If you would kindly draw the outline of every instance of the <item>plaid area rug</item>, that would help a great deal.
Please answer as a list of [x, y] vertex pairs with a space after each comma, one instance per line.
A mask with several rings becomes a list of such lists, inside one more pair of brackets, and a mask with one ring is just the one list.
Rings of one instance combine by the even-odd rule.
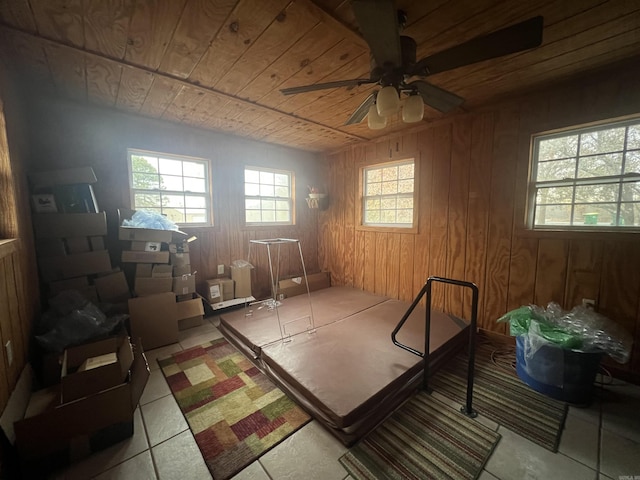
[[307, 423], [311, 418], [280, 390], [243, 355], [224, 339], [218, 339], [206, 344], [176, 353], [169, 357], [158, 361], [171, 390], [187, 421], [209, 469], [216, 480], [229, 478]]
[[412, 479], [416, 480], [435, 479], [469, 480], [477, 478], [499, 439], [500, 435], [476, 421], [470, 419], [424, 392], [420, 392], [385, 421], [339, 460], [354, 479], [361, 480], [386, 479]]

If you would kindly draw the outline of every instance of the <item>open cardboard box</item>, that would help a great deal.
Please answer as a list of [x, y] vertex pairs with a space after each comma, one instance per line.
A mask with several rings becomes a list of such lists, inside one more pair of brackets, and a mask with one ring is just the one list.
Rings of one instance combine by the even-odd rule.
[[[133, 434], [133, 416], [150, 374], [148, 365], [140, 341], [133, 345], [133, 361], [126, 381], [79, 399], [65, 403], [60, 403], [60, 385], [41, 390], [31, 393], [24, 417], [13, 423], [13, 431], [6, 437], [15, 439], [15, 444], [20, 460], [25, 478], [43, 478], [42, 472], [65, 465], [87, 456], [91, 453], [103, 449], [129, 437]], [[129, 343], [128, 337], [124, 337], [123, 342]]]

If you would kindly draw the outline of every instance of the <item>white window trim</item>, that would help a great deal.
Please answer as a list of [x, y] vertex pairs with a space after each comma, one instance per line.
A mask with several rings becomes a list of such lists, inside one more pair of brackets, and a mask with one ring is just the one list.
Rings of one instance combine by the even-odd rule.
[[[243, 198], [245, 217], [245, 226], [255, 227], [266, 226], [264, 227], [283, 226], [291, 226], [295, 225], [295, 208], [294, 210], [295, 175], [293, 171], [277, 169], [266, 167], [261, 167], [249, 165], [245, 165], [243, 170], [243, 191], [245, 191], [246, 181], [244, 174], [247, 170], [254, 170], [260, 172], [267, 172], [285, 175], [289, 177], [289, 197], [269, 197], [257, 195], [258, 196], [253, 196], [244, 194]], [[246, 221], [246, 200], [256, 200], [260, 201], [264, 199], [279, 201], [287, 200], [289, 206], [290, 220], [287, 222], [250, 222]]]
[[[571, 187], [589, 185], [620, 184], [640, 181], [640, 174], [622, 173], [624, 166], [623, 162], [620, 174], [596, 177], [535, 181], [539, 162], [538, 157], [540, 141], [544, 140], [588, 133], [613, 128], [640, 124], [640, 117], [622, 120], [611, 120], [593, 125], [573, 127], [549, 133], [536, 134], [532, 136], [531, 161], [529, 188], [527, 203], [527, 227], [535, 231], [590, 231], [603, 232], [607, 231], [624, 232], [640, 232], [640, 227], [636, 226], [612, 225], [587, 225], [583, 224], [563, 225], [535, 225], [535, 215], [538, 207], [536, 199], [539, 189], [547, 187]], [[622, 153], [624, 162], [624, 156], [628, 151], [625, 136], [625, 142], [622, 150], [603, 153]], [[622, 201], [619, 194], [616, 202], [618, 209], [618, 217]], [[576, 205], [574, 191], [574, 200], [571, 204], [571, 218], [573, 218], [573, 211]], [[586, 157], [590, 155], [580, 156], [578, 153], [577, 158]]]
[[[177, 225], [191, 227], [210, 227], [214, 225], [213, 220], [210, 162], [208, 159], [183, 155], [169, 154], [169, 153], [129, 148], [127, 151], [127, 160], [128, 176], [130, 195], [130, 207], [135, 210], [135, 193], [158, 193], [200, 197], [205, 197], [206, 222], [177, 222]], [[133, 155], [161, 157], [166, 159], [202, 163], [205, 168], [205, 182], [206, 192], [202, 193], [191, 193], [183, 191], [163, 190], [158, 189], [154, 190], [147, 190], [135, 189], [133, 186], [133, 177], [131, 157]]]

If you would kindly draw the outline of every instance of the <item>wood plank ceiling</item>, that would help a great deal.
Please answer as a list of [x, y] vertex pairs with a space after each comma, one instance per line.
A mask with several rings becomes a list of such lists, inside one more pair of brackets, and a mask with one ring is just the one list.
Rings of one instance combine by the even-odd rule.
[[[280, 88], [369, 76], [369, 49], [359, 34], [348, 0], [4, 0], [0, 2], [0, 52], [11, 70], [19, 76], [20, 83], [43, 92], [165, 120], [313, 151], [326, 151], [382, 136], [407, 127], [396, 117], [385, 130], [370, 131], [365, 123], [344, 127], [344, 123], [374, 87], [341, 88], [288, 96], [281, 95]], [[637, 62], [640, 45], [640, 2], [628, 0], [397, 0], [397, 6], [408, 13], [408, 25], [403, 33], [417, 40], [419, 58], [539, 14], [544, 16], [543, 44], [540, 48], [430, 76], [428, 81], [466, 98], [463, 110], [589, 72], [623, 60]], [[424, 122], [443, 116], [427, 108]]]

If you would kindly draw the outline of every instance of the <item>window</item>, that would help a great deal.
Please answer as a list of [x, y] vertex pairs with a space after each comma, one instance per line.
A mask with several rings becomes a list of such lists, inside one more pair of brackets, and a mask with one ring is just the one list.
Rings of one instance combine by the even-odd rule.
[[533, 144], [532, 187], [530, 193], [530, 221], [535, 229], [611, 229], [620, 230], [640, 227], [640, 118], [630, 121], [613, 123], [534, 137]]
[[293, 205], [292, 192], [293, 176], [291, 172], [251, 167], [245, 167], [245, 220], [247, 225], [293, 225]]
[[207, 226], [212, 224], [211, 217], [208, 166], [209, 162], [204, 159], [186, 157], [134, 150], [129, 150], [130, 181], [132, 194], [132, 208], [136, 210], [145, 210], [165, 215], [176, 224], [181, 225]]
[[415, 223], [414, 195], [415, 161], [411, 159], [362, 168], [362, 226], [378, 227], [413, 228]]

